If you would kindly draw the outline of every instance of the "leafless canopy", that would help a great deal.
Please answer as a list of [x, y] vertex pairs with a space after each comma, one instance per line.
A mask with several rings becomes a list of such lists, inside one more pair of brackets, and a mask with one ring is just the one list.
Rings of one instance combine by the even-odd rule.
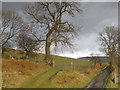
[[[50, 49], [51, 45], [55, 45], [55, 51], [57, 47], [58, 49], [58, 44], [60, 45], [59, 48], [62, 45], [71, 47], [72, 45], [71, 40], [73, 37], [73, 36], [77, 35], [78, 30], [74, 27], [74, 26], [69, 20], [65, 19], [65, 18], [71, 17], [69, 16], [73, 17], [75, 16], [75, 12], [79, 13], [81, 12], [80, 5], [79, 3], [71, 2], [39, 2], [26, 7], [25, 11], [27, 14], [28, 15], [32, 17], [32, 25], [34, 25], [36, 29], [37, 26], [37, 30], [35, 30], [32, 32], [34, 37], [39, 41], [45, 41], [45, 56], [44, 61], [45, 59], [46, 64], [48, 64], [52, 66], [54, 66], [53, 64], [53, 60], [51, 58]], [[35, 32], [39, 30], [40, 34], [37, 33]], [[66, 14], [66, 17], [65, 16]]]
[[99, 40], [101, 43], [102, 48], [101, 48], [108, 56], [110, 52], [112, 52], [117, 53], [118, 49], [118, 28], [117, 28], [113, 26], [109, 27], [106, 27], [104, 32], [103, 33], [99, 33]]
[[39, 45], [38, 41], [33, 39], [32, 37], [27, 34], [28, 33], [22, 32], [24, 33], [20, 33], [17, 37], [17, 43], [18, 47], [25, 51], [26, 51], [26, 57], [30, 55], [33, 51], [35, 51], [39, 49], [38, 45]]
[[1, 30], [2, 28], [0, 35], [2, 38], [2, 45], [0, 46], [4, 47], [7, 42], [8, 44], [8, 41], [12, 38], [17, 34], [18, 34], [18, 32], [20, 29], [22, 24], [22, 20], [21, 16], [20, 16], [15, 12], [9, 11], [7, 12], [3, 12], [2, 15], [2, 26]]
[[99, 39], [101, 46], [101, 50], [107, 54], [108, 56], [109, 54], [110, 66], [114, 64], [114, 67], [115, 65], [117, 69], [118, 59], [118, 45], [119, 47], [118, 42], [118, 28], [113, 26], [109, 26], [111, 27], [106, 27], [103, 33], [99, 33]]
[[46, 38], [45, 39], [46, 41], [49, 37], [49, 41], [48, 39], [50, 46], [52, 42], [53, 42], [56, 47], [58, 43], [62, 43], [60, 44], [70, 46], [72, 45], [70, 39], [72, 39], [74, 35], [78, 33], [76, 32], [79, 31], [75, 29], [74, 25], [67, 20], [63, 19], [65, 14], [69, 16], [75, 17], [74, 16], [76, 15], [73, 13], [77, 12], [79, 13], [83, 10], [79, 9], [80, 5], [79, 3], [71, 2], [39, 2], [37, 3], [36, 3], [31, 6], [27, 6], [25, 10], [27, 14], [31, 16], [33, 19], [33, 21], [32, 22], [38, 25], [38, 24], [42, 27], [40, 33], [42, 33], [42, 37], [40, 37], [40, 35], [35, 34], [35, 31], [33, 34], [36, 38], [37, 39], [40, 41], [42, 40], [43, 34], [42, 32], [44, 32]]

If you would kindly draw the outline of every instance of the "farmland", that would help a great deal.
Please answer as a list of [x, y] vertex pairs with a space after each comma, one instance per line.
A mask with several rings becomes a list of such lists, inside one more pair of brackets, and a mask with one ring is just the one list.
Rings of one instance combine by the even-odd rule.
[[[96, 65], [96, 69], [92, 68], [92, 62], [88, 61], [80, 60], [64, 57], [56, 56], [51, 56], [54, 58], [55, 62], [55, 66], [56, 67], [52, 68], [49, 66], [43, 64], [43, 62], [44, 54], [38, 54], [38, 52], [35, 58], [32, 58], [32, 56], [29, 60], [21, 59], [24, 55], [24, 53], [23, 52], [19, 50], [8, 49], [4, 52], [3, 57], [2, 69], [3, 75], [3, 86], [1, 87], [8, 88], [19, 88], [17, 87], [24, 88], [36, 88], [58, 88], [82, 88], [86, 86], [100, 71], [100, 69], [106, 64], [103, 64], [103, 66]], [[71, 68], [70, 62], [73, 62], [73, 64]]]

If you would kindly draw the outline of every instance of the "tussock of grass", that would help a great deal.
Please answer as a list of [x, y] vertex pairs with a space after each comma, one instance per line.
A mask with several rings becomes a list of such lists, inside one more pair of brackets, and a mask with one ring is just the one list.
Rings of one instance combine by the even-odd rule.
[[96, 73], [92, 73], [88, 75], [89, 74], [79, 72], [77, 71], [62, 71], [57, 74], [57, 77], [56, 75], [52, 81], [52, 87], [59, 88], [83, 88], [87, 85], [88, 85], [91, 80], [97, 75], [97, 71], [96, 69]]

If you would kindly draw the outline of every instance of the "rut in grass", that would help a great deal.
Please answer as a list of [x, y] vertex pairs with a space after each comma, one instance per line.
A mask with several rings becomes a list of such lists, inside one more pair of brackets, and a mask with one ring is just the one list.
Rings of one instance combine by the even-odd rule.
[[54, 77], [59, 73], [59, 71], [63, 71], [61, 70], [58, 71], [52, 75], [48, 80], [50, 80]]

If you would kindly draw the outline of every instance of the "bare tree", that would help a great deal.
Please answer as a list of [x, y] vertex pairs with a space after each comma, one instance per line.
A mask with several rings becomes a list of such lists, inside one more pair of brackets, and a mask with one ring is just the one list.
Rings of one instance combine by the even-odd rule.
[[92, 60], [94, 65], [93, 66], [95, 69], [96, 67], [96, 65], [97, 61], [95, 55], [95, 53], [91, 53], [90, 56], [91, 54], [91, 60]]
[[113, 65], [115, 69], [115, 73], [116, 73], [118, 69], [118, 64], [117, 66], [118, 60], [118, 45], [119, 47], [118, 42], [118, 28], [113, 26], [109, 26], [111, 27], [106, 27], [104, 31], [105, 32], [99, 33], [99, 38], [98, 38], [100, 42], [101, 48], [102, 51], [106, 53], [106, 55], [109, 55], [109, 57], [110, 69]]
[[1, 45], [2, 47], [7, 46], [4, 44], [8, 44], [6, 43], [10, 42], [11, 39], [16, 35], [17, 35], [21, 27], [23, 21], [22, 20], [21, 16], [19, 15], [15, 12], [10, 11], [4, 12], [3, 10], [2, 15], [2, 26], [0, 36], [2, 37], [2, 41]]
[[110, 67], [112, 63], [117, 62], [112, 60], [116, 59], [115, 58], [117, 54], [118, 56], [118, 28], [117, 28], [113, 26], [109, 27], [106, 27], [104, 32], [100, 33], [99, 34], [99, 40], [101, 44], [102, 47], [101, 48], [102, 51], [106, 53], [106, 55], [109, 55], [110, 65]]
[[33, 37], [32, 39], [30, 35], [29, 37], [26, 33], [22, 33], [18, 35], [20, 36], [17, 37], [17, 43], [18, 47], [24, 50], [25, 52], [25, 58], [28, 59], [32, 52], [38, 50], [39, 48], [38, 44], [39, 45], [38, 41], [33, 39]]
[[24, 50], [25, 52], [25, 58], [28, 59], [31, 54], [31, 53], [34, 54], [31, 52], [39, 50], [40, 46], [39, 48], [39, 42], [36, 40], [34, 40], [36, 39], [31, 36], [31, 30], [33, 29], [28, 23], [24, 23], [24, 25], [22, 25], [21, 30], [19, 32], [18, 37], [17, 35], [15, 42], [16, 40], [18, 48], [20, 48]]
[[98, 62], [101, 67], [102, 63], [102, 62], [99, 56], [100, 56], [100, 54], [96, 54], [96, 55], [97, 64]]
[[[45, 47], [45, 59], [44, 59], [47, 64], [51, 64], [53, 62], [51, 58], [50, 49], [51, 44], [55, 44], [54, 45], [56, 49], [58, 45], [62, 45], [71, 47], [72, 45], [71, 40], [76, 34], [77, 36], [77, 31], [78, 31], [70, 21], [65, 19], [64, 15], [70, 16], [74, 17], [76, 12], [80, 13], [81, 12], [80, 5], [79, 3], [71, 2], [38, 2], [40, 3], [35, 3], [31, 6], [27, 6], [25, 10], [25, 12], [33, 18], [32, 24], [33, 23], [39, 25], [40, 31], [39, 35], [36, 34], [36, 30], [33, 34], [39, 42], [40, 41], [45, 41], [46, 46]], [[44, 36], [45, 38], [42, 37]], [[40, 35], [41, 34], [43, 35]]]

